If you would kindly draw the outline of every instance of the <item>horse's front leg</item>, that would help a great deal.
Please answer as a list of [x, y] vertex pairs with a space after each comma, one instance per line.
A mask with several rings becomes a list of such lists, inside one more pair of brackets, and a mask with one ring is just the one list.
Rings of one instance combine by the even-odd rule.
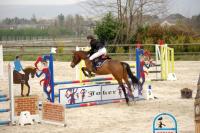
[[24, 94], [23, 93], [24, 83], [21, 83], [21, 95], [23, 98]]
[[24, 83], [27, 85], [28, 89], [28, 94], [27, 92], [26, 96], [29, 96], [30, 92], [30, 86], [28, 82]]
[[83, 73], [85, 76], [91, 78], [89, 77], [94, 77], [96, 75], [92, 74], [92, 72], [85, 67], [82, 67], [81, 69]]
[[86, 69], [88, 69], [86, 67], [82, 67], [81, 69], [83, 73], [86, 77], [89, 77], [88, 73], [86, 73]]
[[25, 75], [23, 74], [19, 74], [21, 75], [20, 79], [21, 87], [21, 95], [23, 98], [24, 94], [24, 90], [25, 80]]

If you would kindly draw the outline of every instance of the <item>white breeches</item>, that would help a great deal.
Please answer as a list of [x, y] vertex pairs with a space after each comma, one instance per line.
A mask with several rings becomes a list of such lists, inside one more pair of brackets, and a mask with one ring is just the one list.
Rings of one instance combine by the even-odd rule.
[[106, 55], [107, 53], [107, 51], [105, 47], [104, 47], [100, 49], [99, 48], [98, 52], [95, 53], [89, 57], [89, 60], [92, 60], [102, 55]]

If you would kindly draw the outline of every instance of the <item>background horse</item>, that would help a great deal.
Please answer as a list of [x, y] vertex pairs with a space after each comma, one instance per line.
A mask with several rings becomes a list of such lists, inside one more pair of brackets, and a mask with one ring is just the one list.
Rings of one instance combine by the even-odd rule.
[[[134, 99], [133, 93], [132, 92], [131, 85], [128, 80], [128, 77], [130, 77], [133, 84], [134, 85], [140, 85], [140, 83], [138, 79], [132, 74], [129, 64], [115, 60], [110, 59], [106, 61], [103, 65], [96, 70], [93, 70], [92, 62], [89, 60], [88, 56], [88, 52], [82, 51], [73, 51], [73, 58], [71, 62], [71, 67], [73, 68], [82, 60], [86, 61], [85, 62], [86, 67], [81, 70], [85, 71], [84, 70], [88, 71], [88, 70], [95, 73], [99, 75], [103, 75], [112, 74], [113, 76], [117, 81], [119, 85], [122, 89], [126, 100], [126, 102], [129, 106], [129, 101], [128, 96], [126, 92], [125, 85], [124, 87], [123, 80], [124, 80], [128, 87], [128, 89], [130, 96]], [[86, 76], [88, 76], [87, 74]], [[85, 75], [85, 72], [84, 73]]]
[[30, 86], [28, 82], [29, 80], [29, 76], [30, 74], [33, 79], [36, 73], [36, 68], [34, 67], [25, 67], [27, 68], [23, 69], [23, 72], [26, 74], [22, 74], [14, 70], [13, 73], [13, 83], [16, 84], [21, 84], [21, 96], [24, 96], [23, 90], [24, 92], [25, 84], [28, 88], [28, 94], [27, 92], [26, 96], [29, 96], [30, 90]]

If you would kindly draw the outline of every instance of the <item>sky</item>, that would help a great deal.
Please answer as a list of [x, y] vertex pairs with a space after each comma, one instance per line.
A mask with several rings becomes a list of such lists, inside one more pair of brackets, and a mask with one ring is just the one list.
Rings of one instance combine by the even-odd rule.
[[191, 17], [191, 16], [200, 14], [200, 0], [169, 0], [169, 6], [168, 8], [170, 13], [180, 13], [185, 16], [187, 17]]
[[[42, 18], [51, 18], [55, 17], [59, 14], [62, 13], [65, 15], [73, 14], [71, 15], [78, 14], [85, 15], [87, 11], [85, 10], [83, 6], [81, 8], [80, 4], [81, 5], [80, 3], [86, 1], [91, 1], [89, 0], [0, 0], [0, 19], [2, 19], [8, 17], [13, 17], [17, 16], [18, 17], [31, 18], [33, 14], [37, 16], [35, 17]], [[191, 17], [191, 16], [200, 14], [200, 0], [168, 0], [169, 2], [168, 6], [169, 12], [170, 13], [179, 13], [187, 17]]]
[[64, 5], [75, 4], [86, 0], [0, 0], [0, 5], [62, 5], [66, 4]]

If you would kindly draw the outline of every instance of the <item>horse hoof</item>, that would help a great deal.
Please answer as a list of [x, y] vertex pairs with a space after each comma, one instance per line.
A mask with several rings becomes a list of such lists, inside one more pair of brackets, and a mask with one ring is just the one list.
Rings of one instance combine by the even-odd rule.
[[95, 77], [95, 74], [91, 74], [91, 77]]
[[127, 100], [126, 98], [126, 103], [129, 107], [130, 103], [128, 99]]
[[125, 103], [128, 105], [126, 106], [130, 106], [130, 102]]

